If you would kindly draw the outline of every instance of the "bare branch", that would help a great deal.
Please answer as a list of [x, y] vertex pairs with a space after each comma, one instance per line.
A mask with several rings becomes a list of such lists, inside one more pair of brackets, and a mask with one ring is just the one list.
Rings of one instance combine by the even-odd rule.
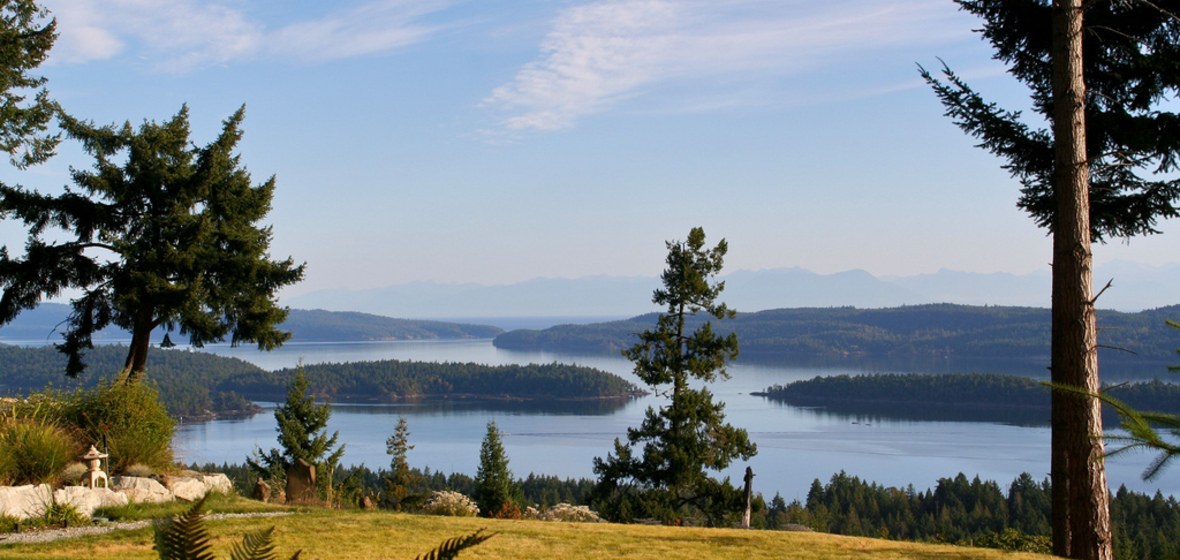
[[1106, 284], [1089, 302], [1092, 307], [1098, 299], [1106, 290], [1112, 287], [1113, 279], [1110, 279]]

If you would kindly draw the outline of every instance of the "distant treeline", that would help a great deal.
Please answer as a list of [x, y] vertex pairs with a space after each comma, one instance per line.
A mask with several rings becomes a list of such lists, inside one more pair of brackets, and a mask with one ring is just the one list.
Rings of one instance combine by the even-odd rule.
[[[781, 309], [739, 314], [734, 320], [714, 321], [715, 330], [737, 333], [742, 354], [778, 353], [805, 356], [853, 356], [1011, 358], [1047, 357], [1049, 353], [1050, 310], [1041, 308], [978, 306], [935, 304], [882, 309], [830, 308]], [[1177, 359], [1177, 332], [1166, 325], [1166, 319], [1180, 320], [1180, 305], [1133, 313], [1104, 310], [1097, 312], [1100, 344], [1128, 351], [1104, 354], [1105, 358], [1162, 361]], [[543, 330], [517, 330], [498, 335], [493, 342], [499, 348], [523, 350], [556, 350], [574, 352], [616, 352], [636, 343], [636, 334], [655, 325], [655, 313], [620, 321], [585, 325], [562, 325]]]
[[[228, 358], [205, 353], [152, 349], [147, 358], [148, 381], [156, 384], [162, 401], [172, 416], [187, 418], [206, 418], [217, 415], [256, 412], [259, 408], [244, 395], [218, 387], [223, 380], [238, 377], [247, 378], [264, 372], [256, 366], [236, 358]], [[113, 378], [123, 368], [127, 353], [127, 347], [116, 345], [97, 346], [85, 352], [86, 372], [76, 380], [65, 377], [66, 357], [52, 347], [20, 347], [0, 344], [0, 395], [21, 395], [50, 387], [67, 390], [94, 386], [102, 379]]]
[[[591, 368], [557, 364], [517, 366], [384, 361], [306, 366], [312, 391], [324, 400], [382, 402], [413, 397], [477, 396], [487, 398], [525, 399], [532, 402], [566, 400], [623, 399], [637, 390], [619, 376]], [[283, 401], [293, 370], [270, 372], [242, 360], [198, 352], [154, 349], [148, 355], [147, 379], [158, 386], [162, 400], [172, 415], [189, 419], [258, 410], [251, 401]], [[65, 357], [52, 347], [20, 347], [0, 344], [0, 395], [21, 395], [51, 387], [68, 390], [94, 386], [100, 379], [114, 377], [123, 367], [127, 349], [122, 346], [98, 346], [84, 355], [89, 368], [81, 378], [72, 381], [64, 376]]]
[[[554, 363], [492, 366], [477, 364], [388, 361], [380, 361], [309, 365], [303, 366], [309, 380], [309, 390], [329, 401], [390, 402], [405, 399], [439, 397], [501, 398], [531, 400], [569, 400], [618, 399], [639, 393], [632, 384], [613, 374], [587, 367]], [[224, 381], [219, 387], [262, 400], [280, 401], [286, 397], [286, 386], [294, 371], [289, 368], [247, 377], [237, 377]]]
[[357, 312], [334, 312], [322, 310], [304, 310], [292, 309], [281, 328], [292, 332], [292, 341], [334, 342], [343, 341], [418, 340], [491, 338], [503, 332], [501, 328], [485, 325], [475, 325], [434, 321], [399, 319]]
[[[503, 332], [501, 328], [485, 325], [477, 325], [420, 320], [398, 319], [364, 313], [292, 309], [280, 328], [292, 332], [292, 342], [307, 342], [464, 339], [491, 338]], [[63, 325], [70, 312], [69, 306], [55, 303], [43, 303], [36, 308], [24, 312], [10, 323], [0, 328], [0, 340], [32, 340], [54, 342], [60, 341]], [[130, 340], [130, 333], [116, 327], [111, 327], [96, 334], [95, 340]], [[157, 342], [163, 339], [163, 331], [157, 329], [152, 339]], [[173, 334], [174, 341], [181, 344], [186, 343], [186, 338]]]
[[[964, 475], [941, 479], [933, 490], [917, 491], [911, 486], [905, 489], [885, 487], [840, 472], [825, 485], [817, 479], [812, 484], [805, 503], [794, 501], [789, 504], [777, 495], [767, 509], [767, 524], [772, 527], [796, 524], [835, 534], [963, 544], [1049, 553], [1050, 485], [1048, 480], [1038, 482], [1026, 473], [1016, 478], [1005, 492], [993, 481], [970, 480]], [[1110, 500], [1114, 555], [1116, 560], [1156, 560], [1175, 557], [1180, 551], [1180, 505], [1174, 497], [1165, 498], [1159, 493], [1149, 496], [1120, 487]]]
[[[889, 374], [821, 377], [770, 387], [758, 395], [796, 406], [822, 407], [831, 413], [901, 419], [1004, 422], [1019, 424], [1042, 424], [1048, 422], [1050, 410], [1050, 389], [1037, 380], [1019, 376], [975, 373], [971, 374]], [[1108, 389], [1108, 394], [1138, 409], [1180, 414], [1180, 386], [1157, 380], [1116, 386]], [[1108, 409], [1108, 422], [1118, 421], [1113, 411]]]
[[[531, 473], [526, 477], [516, 479], [516, 484], [521, 491], [524, 507], [531, 506], [551, 507], [560, 503], [584, 504], [595, 482], [591, 479], [562, 478], [555, 476]], [[411, 494], [427, 496], [434, 491], [454, 491], [470, 496], [474, 493], [475, 481], [472, 475], [461, 473], [446, 473], [425, 468], [411, 468], [411, 478], [416, 481], [408, 489]], [[383, 478], [391, 476], [387, 469], [372, 469], [363, 465], [340, 467], [333, 474], [334, 483], [342, 486], [342, 495], [357, 496], [365, 490], [378, 495], [387, 489]], [[224, 463], [220, 465], [210, 463], [201, 466], [193, 465], [199, 472], [214, 472], [226, 474], [232, 481], [235, 489], [249, 498], [257, 475], [252, 473], [246, 465]]]

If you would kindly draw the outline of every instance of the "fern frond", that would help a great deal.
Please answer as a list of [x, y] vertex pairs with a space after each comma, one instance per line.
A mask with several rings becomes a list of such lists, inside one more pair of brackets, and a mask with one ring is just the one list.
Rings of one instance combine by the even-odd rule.
[[277, 558], [274, 552], [273, 536], [274, 526], [267, 529], [252, 533], [248, 533], [244, 535], [241, 543], [234, 543], [231, 552], [231, 560], [276, 560]]
[[475, 546], [491, 538], [496, 533], [482, 534], [485, 529], [481, 529], [472, 534], [464, 537], [456, 537], [443, 542], [435, 549], [425, 555], [417, 557], [415, 560], [454, 560], [462, 550]]
[[187, 512], [175, 518], [168, 518], [157, 521], [154, 527], [155, 547], [161, 560], [214, 560], [211, 550], [210, 536], [204, 524], [203, 508], [204, 498], [195, 502]]
[[1048, 384], [1052, 389], [1097, 398], [1105, 404], [1113, 407], [1122, 418], [1121, 426], [1128, 434], [1124, 436], [1114, 435], [1104, 436], [1108, 442], [1126, 443], [1122, 447], [1106, 453], [1106, 457], [1121, 455], [1133, 450], [1147, 450], [1156, 451], [1160, 453], [1144, 471], [1141, 476], [1145, 480], [1151, 480], [1158, 476], [1172, 461], [1180, 457], [1180, 446], [1167, 441], [1160, 432], [1162, 431], [1180, 440], [1180, 416], [1155, 412], [1141, 412], [1104, 392], [1093, 394], [1082, 388], [1052, 384]]

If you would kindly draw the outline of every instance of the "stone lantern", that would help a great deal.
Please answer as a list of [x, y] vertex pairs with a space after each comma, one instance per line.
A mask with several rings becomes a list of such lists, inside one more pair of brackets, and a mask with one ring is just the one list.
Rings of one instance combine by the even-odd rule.
[[107, 458], [109, 455], [99, 452], [93, 444], [87, 453], [78, 457], [81, 460], [88, 466], [89, 483], [90, 487], [94, 488], [97, 481], [101, 479], [104, 487], [109, 488], [109, 479], [107, 474], [101, 470], [101, 465], [102, 459]]

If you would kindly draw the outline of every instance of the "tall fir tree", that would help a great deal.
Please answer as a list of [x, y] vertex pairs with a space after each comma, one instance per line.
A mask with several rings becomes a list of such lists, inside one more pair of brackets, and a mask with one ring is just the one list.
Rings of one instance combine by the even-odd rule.
[[1050, 123], [1049, 129], [1032, 127], [1018, 113], [987, 102], [948, 68], [944, 68], [945, 84], [922, 70], [956, 124], [982, 141], [980, 146], [1007, 160], [1005, 167], [1023, 184], [1019, 205], [1053, 235], [1051, 370], [1053, 383], [1068, 390], [1054, 391], [1052, 416], [1053, 552], [1062, 556], [1100, 560], [1111, 558], [1110, 518], [1103, 458], [1101, 408], [1096, 395], [1099, 389], [1095, 303], [1099, 296], [1093, 293], [1091, 243], [1108, 238], [1158, 233], [1157, 220], [1178, 216], [1180, 180], [1175, 178], [1180, 142], [1177, 113], [1165, 111], [1180, 89], [1180, 2], [1135, 0], [1085, 3], [1073, 0], [957, 0], [962, 8], [985, 19], [982, 35], [997, 49], [995, 57], [1009, 65], [1009, 72], [1031, 89], [1034, 110]]
[[[616, 439], [614, 454], [594, 461], [594, 470], [599, 478], [592, 498], [606, 517], [624, 522], [636, 517], [655, 517], [667, 522], [686, 515], [704, 515], [712, 525], [742, 507], [741, 492], [726, 479], [719, 481], [705, 471], [721, 471], [736, 459], [748, 459], [756, 453], [756, 445], [749, 440], [747, 432], [724, 423], [724, 403], [715, 402], [709, 389], [690, 387], [691, 381], [706, 383], [728, 378], [725, 365], [739, 354], [736, 334], [724, 336], [716, 333], [708, 319], [690, 334], [687, 322], [700, 312], [716, 319], [734, 318], [735, 312], [716, 300], [725, 286], [713, 278], [721, 271], [728, 244], [723, 239], [712, 250], [706, 247], [704, 230], [694, 227], [685, 242], [667, 242], [667, 266], [662, 276], [663, 288], [655, 290], [652, 302], [665, 307], [654, 330], [642, 332], [636, 345], [622, 352], [635, 364], [634, 374], [669, 400], [668, 407], [649, 408], [640, 428], [628, 428], [626, 445]], [[635, 446], [643, 446], [638, 458], [631, 449]]]
[[390, 508], [400, 510], [411, 495], [411, 489], [421, 481], [422, 477], [414, 472], [408, 464], [408, 452], [415, 447], [409, 444], [410, 433], [407, 420], [404, 416], [399, 416], [395, 431], [387, 440], [387, 454], [391, 455], [391, 462], [390, 471], [385, 480], [386, 490], [386, 500]]
[[288, 313], [277, 304], [277, 290], [302, 279], [304, 267], [290, 260], [274, 261], [268, 255], [272, 228], [257, 225], [269, 212], [275, 185], [274, 177], [255, 187], [234, 149], [240, 139], [244, 106], [227, 119], [220, 135], [204, 148], [190, 144], [187, 106], [166, 123], [145, 122], [137, 131], [129, 125], [100, 127], [62, 115], [61, 127], [97, 160], [93, 170], [75, 170], [72, 177], [79, 188], [56, 196], [0, 184], [0, 217], [20, 219], [30, 229], [24, 257], [10, 258], [6, 250], [0, 250], [0, 326], [45, 299], [77, 291], [59, 349], [68, 356], [67, 374], [74, 377], [83, 371], [82, 352], [92, 347], [92, 334], [114, 324], [133, 333], [122, 375], [131, 382], [143, 377], [152, 330], [163, 327], [166, 345], [172, 342], [167, 333], [178, 330], [195, 347], [229, 338], [233, 344], [256, 342], [260, 349], [273, 349], [290, 336], [278, 328]]
[[335, 432], [329, 437], [326, 430], [331, 414], [331, 406], [327, 404], [317, 404], [316, 397], [308, 392], [309, 383], [304, 368], [300, 365], [288, 387], [286, 401], [275, 409], [274, 415], [277, 423], [278, 441], [282, 449], [274, 448], [265, 453], [258, 447], [252, 456], [246, 459], [248, 467], [259, 476], [274, 480], [284, 480], [288, 470], [299, 458], [315, 466], [317, 473], [317, 485], [323, 490], [330, 488], [332, 477], [344, 453], [345, 445], [336, 446], [340, 432]]
[[480, 454], [480, 462], [475, 480], [475, 488], [472, 496], [484, 514], [491, 517], [497, 516], [514, 506], [514, 502], [519, 500], [520, 493], [509, 467], [509, 459], [502, 445], [501, 432], [493, 419], [487, 423], [487, 431], [481, 445]]

